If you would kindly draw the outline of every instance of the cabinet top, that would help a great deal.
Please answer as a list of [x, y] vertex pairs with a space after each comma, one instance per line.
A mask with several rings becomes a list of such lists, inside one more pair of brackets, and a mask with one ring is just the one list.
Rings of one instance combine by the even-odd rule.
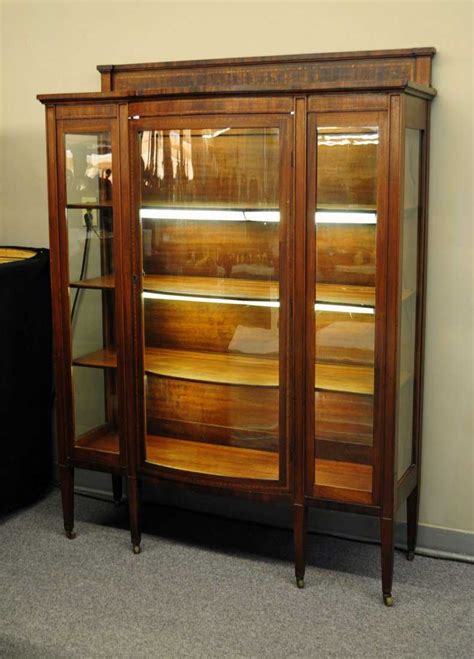
[[[101, 65], [97, 67], [101, 75], [101, 100], [154, 95], [174, 95], [254, 93], [309, 92], [355, 90], [383, 91], [408, 87], [430, 97], [435, 93], [431, 86], [431, 62], [436, 51], [433, 47], [408, 49], [255, 57], [132, 64]], [[72, 100], [71, 95], [38, 95], [42, 102], [57, 102], [61, 99]], [[99, 93], [76, 95], [86, 100], [99, 100]]]

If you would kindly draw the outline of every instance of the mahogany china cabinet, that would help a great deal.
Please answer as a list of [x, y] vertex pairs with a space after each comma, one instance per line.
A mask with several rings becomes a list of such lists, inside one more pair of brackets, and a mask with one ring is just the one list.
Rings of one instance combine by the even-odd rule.
[[391, 606], [395, 515], [400, 504], [407, 504], [408, 559], [414, 558], [420, 473], [429, 131], [433, 47], [404, 50], [126, 65], [100, 66], [102, 92], [38, 96], [46, 106], [52, 283], [60, 478], [66, 535], [73, 538], [73, 488], [75, 467], [111, 472], [115, 500], [121, 499], [122, 477], [127, 479], [132, 545], [136, 554], [140, 551], [140, 482], [171, 480], [186, 486], [292, 505], [294, 516], [295, 572], [298, 587], [304, 584], [307, 512], [309, 505], [362, 513], [380, 518], [383, 598]]

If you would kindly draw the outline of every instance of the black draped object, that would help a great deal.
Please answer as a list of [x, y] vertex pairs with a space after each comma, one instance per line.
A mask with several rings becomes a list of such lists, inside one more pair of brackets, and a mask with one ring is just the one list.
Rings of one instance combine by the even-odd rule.
[[52, 368], [51, 300], [50, 295], [49, 249], [11, 248], [32, 251], [32, 257], [0, 264], [0, 511], [5, 512], [31, 502], [47, 489], [51, 481], [52, 451], [51, 447], [53, 387]]

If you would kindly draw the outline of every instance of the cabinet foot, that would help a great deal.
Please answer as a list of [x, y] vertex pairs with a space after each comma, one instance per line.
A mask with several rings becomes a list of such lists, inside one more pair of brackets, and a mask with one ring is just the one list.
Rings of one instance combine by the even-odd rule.
[[408, 550], [407, 553], [407, 560], [409, 561], [413, 561], [415, 556], [415, 552], [412, 550]]
[[134, 546], [133, 544], [133, 553], [136, 554], [140, 554], [141, 550], [140, 545], [135, 544]]
[[297, 576], [296, 581], [297, 586], [299, 589], [303, 589], [305, 584], [304, 583], [304, 578], [298, 578]]
[[392, 607], [393, 605], [393, 597], [390, 592], [390, 594], [383, 594], [383, 596], [384, 604], [388, 607]]

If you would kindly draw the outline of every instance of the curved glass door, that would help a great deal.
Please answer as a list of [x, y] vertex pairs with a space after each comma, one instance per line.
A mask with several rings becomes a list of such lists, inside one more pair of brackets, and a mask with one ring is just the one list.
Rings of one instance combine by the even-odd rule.
[[282, 376], [281, 353], [284, 336], [281, 320], [280, 298], [281, 248], [283, 229], [280, 184], [282, 137], [280, 124], [236, 126], [230, 116], [227, 123], [190, 119], [187, 123], [164, 120], [138, 132], [141, 163], [140, 202], [143, 272], [142, 284], [146, 423], [146, 462], [165, 468], [220, 477], [279, 481], [282, 472], [285, 421], [280, 380]]
[[377, 114], [318, 115], [316, 129], [310, 138], [316, 142], [316, 210], [314, 220], [315, 252], [315, 292], [314, 303], [315, 325], [315, 410], [313, 492], [318, 497], [369, 504], [373, 501], [375, 452], [374, 431], [375, 351], [376, 338], [377, 296], [376, 285], [378, 217], [378, 178], [380, 133]]

